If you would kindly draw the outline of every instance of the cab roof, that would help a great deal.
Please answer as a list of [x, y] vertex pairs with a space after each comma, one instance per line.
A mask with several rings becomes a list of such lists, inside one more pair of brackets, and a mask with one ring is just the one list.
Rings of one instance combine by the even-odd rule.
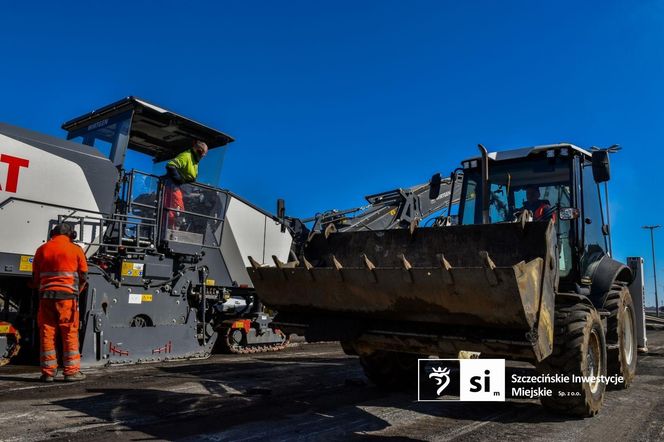
[[[498, 161], [512, 160], [516, 159], [525, 158], [531, 155], [551, 150], [558, 150], [565, 148], [575, 151], [584, 156], [591, 158], [592, 154], [588, 151], [575, 145], [568, 143], [559, 143], [557, 144], [552, 144], [518, 148], [509, 150], [495, 152], [491, 152], [487, 155], [491, 160]], [[464, 160], [467, 161], [476, 160], [480, 158], [479, 156]]]
[[194, 140], [204, 141], [210, 149], [220, 147], [234, 141], [233, 137], [195, 121], [133, 96], [129, 96], [118, 101], [63, 123], [62, 128], [71, 134], [81, 133], [103, 127], [108, 121], [125, 113], [134, 112], [129, 133], [129, 148], [154, 156], [155, 162], [171, 158], [176, 154], [192, 146]]

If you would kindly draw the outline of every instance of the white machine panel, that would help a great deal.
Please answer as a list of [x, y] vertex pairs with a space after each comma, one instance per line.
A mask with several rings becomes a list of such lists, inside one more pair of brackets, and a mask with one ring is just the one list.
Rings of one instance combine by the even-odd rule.
[[236, 198], [231, 198], [226, 214], [226, 221], [230, 226], [234, 235], [244, 267], [251, 266], [248, 257], [250, 256], [261, 263], [272, 263], [272, 255], [277, 256], [281, 261], [286, 262], [290, 251], [292, 238], [289, 232], [281, 232], [280, 224], [262, 212]]
[[[0, 134], [0, 155], [7, 155], [28, 161], [27, 165], [13, 170], [14, 176], [18, 171], [18, 177], [15, 189], [7, 185], [10, 169], [8, 163], [0, 161], [0, 223], [3, 227], [0, 231], [0, 248], [3, 252], [25, 255], [31, 255], [47, 238], [49, 221], [58, 219], [58, 215], [81, 216], [94, 216], [99, 210], [84, 173], [80, 166], [75, 163]], [[30, 201], [7, 201], [13, 198]], [[91, 238], [83, 238], [84, 241], [91, 241]]]

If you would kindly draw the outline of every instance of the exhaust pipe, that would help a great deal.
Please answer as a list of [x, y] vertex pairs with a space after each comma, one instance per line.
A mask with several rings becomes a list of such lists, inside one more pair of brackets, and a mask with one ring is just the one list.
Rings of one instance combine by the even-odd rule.
[[481, 144], [477, 144], [482, 156], [481, 161], [481, 181], [482, 203], [482, 224], [489, 224], [489, 175], [488, 150]]

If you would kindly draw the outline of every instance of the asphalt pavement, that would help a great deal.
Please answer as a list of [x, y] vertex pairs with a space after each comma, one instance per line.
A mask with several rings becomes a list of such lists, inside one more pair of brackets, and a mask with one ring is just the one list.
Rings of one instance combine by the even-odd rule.
[[603, 441], [664, 440], [664, 331], [649, 331], [649, 354], [640, 355], [637, 379], [629, 390], [607, 392], [603, 409], [595, 418], [576, 419], [554, 415], [543, 409], [537, 400], [508, 400], [503, 403], [463, 403], [417, 402], [415, 393], [392, 393], [383, 391], [367, 382], [355, 357], [345, 355], [337, 343], [296, 344], [281, 352], [249, 355], [217, 355], [204, 360], [109, 368], [87, 371], [88, 378], [80, 383], [39, 384], [37, 367], [0, 367], [0, 441], [64, 440], [203, 440], [207, 441], [324, 440], [371, 439], [384, 440], [482, 440], [598, 440]]

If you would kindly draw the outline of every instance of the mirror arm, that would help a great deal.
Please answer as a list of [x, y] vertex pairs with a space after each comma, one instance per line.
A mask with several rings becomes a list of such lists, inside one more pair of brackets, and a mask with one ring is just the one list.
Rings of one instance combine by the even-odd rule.
[[285, 211], [285, 200], [281, 198], [277, 200], [277, 219], [278, 217], [280, 224], [281, 222], [281, 231], [283, 234], [286, 230]]
[[451, 216], [451, 212], [452, 206], [454, 202], [454, 195], [456, 183], [458, 175], [458, 172], [464, 170], [460, 168], [456, 168], [452, 173], [450, 177], [451, 179], [450, 195], [447, 210], [447, 218], [449, 219]]
[[609, 200], [608, 185], [608, 181], [605, 181], [604, 184], [605, 192], [606, 214], [606, 224], [608, 227], [608, 252], [609, 256], [612, 256], [612, 241], [610, 231], [610, 209]]

